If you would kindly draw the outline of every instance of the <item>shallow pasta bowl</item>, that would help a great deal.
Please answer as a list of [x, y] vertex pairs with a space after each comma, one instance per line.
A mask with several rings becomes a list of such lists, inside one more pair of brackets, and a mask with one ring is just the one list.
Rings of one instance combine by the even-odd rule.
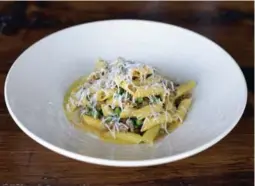
[[[229, 133], [238, 122], [245, 108], [247, 97], [247, 90], [245, 81], [240, 69], [232, 57], [217, 45], [204, 37], [193, 32], [176, 26], [155, 22], [135, 20], [113, 20], [111, 21], [102, 21], [75, 26], [55, 33], [41, 40], [30, 47], [15, 61], [8, 74], [5, 85], [5, 99], [9, 112], [19, 127], [30, 137], [44, 146], [60, 154], [74, 159], [97, 164], [115, 166], [147, 166], [171, 162], [191, 156], [208, 148], [216, 143]], [[72, 126], [65, 116], [63, 108], [63, 99], [66, 91], [72, 82], [80, 77], [93, 71], [95, 60], [99, 57], [110, 60], [114, 59], [118, 56], [155, 66], [165, 75], [180, 83], [190, 80], [196, 81], [197, 85], [193, 93], [193, 103], [187, 118], [181, 126], [162, 140], [152, 146], [144, 144], [136, 145], [120, 145], [106, 143]]]

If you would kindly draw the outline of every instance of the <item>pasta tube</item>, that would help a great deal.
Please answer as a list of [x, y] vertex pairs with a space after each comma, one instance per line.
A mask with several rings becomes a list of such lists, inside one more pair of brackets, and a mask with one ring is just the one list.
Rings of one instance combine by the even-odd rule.
[[154, 85], [156, 86], [152, 86], [148, 88], [147, 86], [141, 87], [137, 87], [137, 88], [133, 96], [135, 97], [133, 98], [147, 97], [155, 95], [162, 95], [164, 92], [164, 88], [161, 86]]
[[155, 77], [150, 77], [150, 78], [143, 80], [133, 80], [133, 83], [137, 86], [151, 85], [156, 83], [160, 82], [161, 78], [159, 77], [157, 77], [153, 78]]
[[99, 119], [96, 119], [92, 117], [85, 115], [82, 116], [83, 118], [84, 123], [91, 126], [101, 130], [105, 128], [104, 127]]
[[107, 105], [111, 105], [113, 107], [120, 107], [121, 104], [119, 99], [110, 98], [110, 100], [109, 98], [106, 102]]
[[101, 108], [104, 116], [108, 116], [113, 114], [113, 110], [111, 109], [109, 105], [101, 105]]
[[162, 106], [163, 105], [159, 103], [159, 104], [152, 105], [148, 105], [142, 108], [138, 109], [130, 108], [131, 107], [124, 108], [120, 115], [120, 119], [121, 118], [136, 117], [141, 119], [147, 117], [153, 113], [157, 112], [157, 113], [163, 110]]
[[179, 122], [181, 121], [174, 121], [169, 124], [167, 129], [169, 133], [173, 132], [175, 129], [179, 127], [181, 123]]
[[180, 85], [180, 86], [176, 88], [176, 92], [175, 99], [176, 99], [192, 90], [196, 85], [195, 81], [189, 81], [185, 83]]
[[153, 144], [153, 142], [156, 137], [157, 136], [160, 129], [160, 125], [158, 125], [156, 126], [152, 128], [151, 128], [144, 133], [142, 137], [142, 141], [146, 143]]
[[180, 103], [177, 109], [176, 115], [175, 116], [175, 120], [179, 121], [177, 120], [179, 120], [180, 123], [182, 123], [184, 119], [185, 118], [189, 108], [190, 108], [192, 101], [192, 99], [190, 98], [185, 98], [187, 99], [183, 99]]
[[113, 96], [113, 95], [115, 91], [116, 90], [110, 89], [106, 89], [108, 90], [100, 90], [96, 92], [96, 100], [99, 101], [103, 101]]
[[115, 83], [120, 87], [122, 88], [130, 94], [133, 95], [136, 90], [136, 88], [133, 84], [126, 82], [128, 81], [123, 80], [122, 81], [120, 77], [116, 77], [115, 79]]
[[112, 137], [100, 136], [100, 140], [101, 139], [106, 142], [110, 143], [119, 144], [134, 144], [134, 143], [126, 141], [120, 139], [116, 139], [111, 136]]
[[100, 130], [92, 126], [85, 124], [81, 124], [79, 125], [75, 125], [76, 128], [83, 130], [86, 132], [89, 132], [95, 134], [96, 136], [100, 136], [102, 132], [102, 130]]
[[145, 118], [144, 122], [141, 129], [141, 132], [145, 131], [157, 125], [158, 125], [170, 122], [172, 121], [172, 117], [171, 116], [168, 112], [163, 112], [165, 113], [162, 113], [154, 117], [155, 116], [152, 116]]
[[[141, 142], [142, 141], [142, 137], [141, 135], [129, 132], [117, 132], [119, 133], [115, 133], [115, 137], [116, 139], [126, 141], [130, 143], [137, 144]], [[114, 139], [111, 134], [110, 132], [106, 132], [108, 133], [104, 133], [102, 136], [105, 138], [109, 137], [108, 138], [112, 137]]]

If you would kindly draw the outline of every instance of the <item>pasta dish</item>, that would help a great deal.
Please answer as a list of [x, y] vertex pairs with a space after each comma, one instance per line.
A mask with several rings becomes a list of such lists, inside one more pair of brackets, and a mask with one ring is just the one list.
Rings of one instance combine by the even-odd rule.
[[179, 85], [164, 77], [154, 68], [148, 65], [118, 58], [118, 59], [112, 62], [107, 62], [101, 59], [96, 62], [95, 71], [86, 77], [83, 77], [73, 83], [67, 92], [64, 99], [64, 109], [68, 119], [77, 126], [96, 135], [104, 141], [122, 144], [132, 144], [147, 143], [151, 144], [160, 137], [170, 133], [181, 124], [182, 124], [192, 103], [192, 96], [191, 91], [196, 85], [194, 81], [189, 81]]

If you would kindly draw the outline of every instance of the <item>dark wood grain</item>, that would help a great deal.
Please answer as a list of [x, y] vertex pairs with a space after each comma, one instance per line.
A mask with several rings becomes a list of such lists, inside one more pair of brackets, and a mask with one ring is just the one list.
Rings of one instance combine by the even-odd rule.
[[[33, 1], [26, 5], [25, 14], [30, 24], [20, 24], [16, 31], [8, 35], [0, 33], [0, 154], [0, 184], [8, 186], [12, 184], [17, 185], [87, 185], [112, 186], [117, 185], [150, 186], [154, 185], [169, 186], [212, 186], [217, 185], [240, 186], [251, 186], [254, 182], [254, 173], [253, 169], [254, 161], [254, 95], [250, 92], [247, 106], [243, 117], [231, 133], [217, 144], [207, 150], [192, 157], [172, 163], [158, 166], [141, 168], [114, 168], [88, 164], [69, 159], [44, 148], [25, 135], [16, 125], [9, 115], [4, 102], [4, 83], [7, 72], [17, 57], [28, 47], [39, 39], [53, 32], [76, 24], [105, 19], [142, 19], [159, 21], [178, 25], [195, 31], [215, 41], [232, 55], [245, 72], [250, 72], [246, 76], [249, 82], [254, 83], [252, 72], [254, 73], [254, 36], [253, 2], [48, 2], [36, 5]], [[13, 14], [13, 2], [0, 2], [0, 14]], [[40, 12], [47, 16], [38, 21], [33, 18], [35, 12]], [[49, 17], [52, 22], [46, 22]], [[37, 21], [36, 25], [30, 22]]]

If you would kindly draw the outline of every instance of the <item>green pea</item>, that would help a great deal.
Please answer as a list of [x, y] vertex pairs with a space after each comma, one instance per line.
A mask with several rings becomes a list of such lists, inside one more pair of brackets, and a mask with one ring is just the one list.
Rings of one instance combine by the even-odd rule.
[[119, 116], [121, 112], [121, 111], [120, 107], [116, 107], [114, 110], [114, 113]]
[[143, 124], [143, 120], [137, 119], [135, 121], [135, 125], [137, 126], [141, 126]]
[[132, 122], [134, 126], [136, 123], [136, 118], [130, 118], [130, 119]]
[[141, 103], [143, 103], [143, 98], [138, 98], [137, 97], [136, 102], [140, 104]]

